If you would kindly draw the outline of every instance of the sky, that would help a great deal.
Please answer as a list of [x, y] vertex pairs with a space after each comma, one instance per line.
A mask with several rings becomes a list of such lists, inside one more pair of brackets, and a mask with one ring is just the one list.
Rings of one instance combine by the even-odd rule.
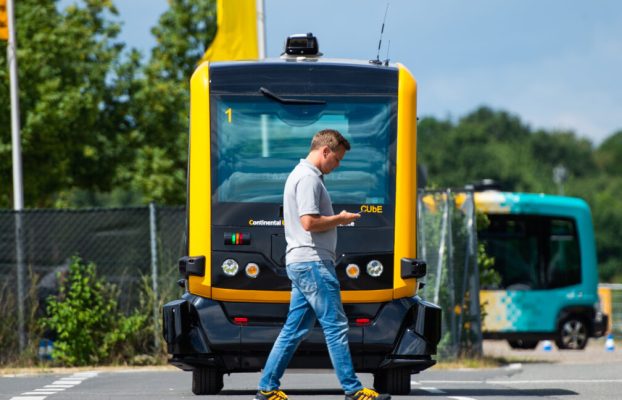
[[[387, 4], [388, 8], [380, 58], [402, 63], [412, 72], [418, 83], [418, 115], [456, 120], [482, 105], [513, 113], [533, 129], [570, 130], [598, 145], [607, 137], [622, 128], [622, 1], [614, 0], [346, 0], [265, 0], [267, 57], [278, 57], [288, 34], [313, 32], [319, 39], [320, 49], [326, 57], [339, 58], [372, 59], [376, 57], [381, 28]], [[149, 31], [168, 6], [168, 0], [115, 0], [123, 26], [120, 40], [147, 53], [156, 44]], [[61, 6], [72, 0], [60, 0]]]

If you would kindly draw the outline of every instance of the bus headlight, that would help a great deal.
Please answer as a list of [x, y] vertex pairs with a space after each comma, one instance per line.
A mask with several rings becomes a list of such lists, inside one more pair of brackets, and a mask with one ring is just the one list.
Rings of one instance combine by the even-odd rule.
[[367, 273], [371, 276], [375, 278], [380, 276], [383, 272], [383, 266], [381, 262], [377, 260], [373, 260], [369, 262], [368, 262], [366, 267]]
[[224, 273], [229, 276], [234, 276], [238, 273], [239, 267], [238, 263], [235, 260], [231, 259], [227, 259], [222, 263], [221, 267]]
[[255, 263], [251, 263], [246, 264], [245, 271], [246, 275], [250, 278], [257, 278], [258, 275], [260, 271], [259, 266]]
[[347, 265], [346, 270], [346, 274], [349, 278], [354, 279], [358, 278], [360, 274], [360, 269], [358, 265], [352, 263]]

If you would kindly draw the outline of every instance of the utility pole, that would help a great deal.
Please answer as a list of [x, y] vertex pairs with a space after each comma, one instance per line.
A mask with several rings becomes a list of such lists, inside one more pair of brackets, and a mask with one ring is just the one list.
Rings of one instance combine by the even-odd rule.
[[564, 195], [564, 182], [567, 180], [568, 172], [567, 170], [561, 163], [553, 168], [553, 180], [556, 184], [558, 187], [558, 194], [560, 195]]
[[19, 340], [20, 351], [25, 348], [26, 342], [24, 318], [25, 286], [25, 276], [23, 244], [23, 229], [22, 212], [24, 204], [23, 195], [22, 165], [21, 152], [21, 145], [19, 111], [19, 91], [17, 57], [17, 44], [15, 30], [15, 19], [14, 0], [6, 0], [6, 4], [8, 32], [7, 59], [9, 64], [11, 109], [12, 145], [13, 180], [13, 205], [15, 213], [15, 227], [17, 278], [18, 322]]
[[258, 50], [258, 55], [259, 59], [266, 59], [266, 49], [265, 14], [265, 9], [264, 0], [257, 0], [256, 6], [257, 12], [257, 28]]

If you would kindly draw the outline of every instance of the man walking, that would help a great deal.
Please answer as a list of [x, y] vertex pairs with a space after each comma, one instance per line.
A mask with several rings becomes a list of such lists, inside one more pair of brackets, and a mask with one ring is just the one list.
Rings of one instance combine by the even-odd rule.
[[387, 400], [391, 397], [363, 387], [355, 374], [348, 343], [348, 321], [341, 302], [339, 282], [334, 268], [338, 225], [348, 224], [360, 218], [359, 214], [343, 211], [335, 216], [330, 197], [322, 177], [337, 168], [350, 147], [349, 142], [336, 130], [326, 129], [319, 132], [313, 137], [309, 154], [293, 169], [286, 182], [284, 192], [284, 208], [285, 232], [287, 244], [286, 259], [287, 274], [292, 282], [291, 302], [287, 319], [269, 355], [260, 380], [255, 400], [286, 400], [287, 396], [280, 389], [280, 380], [300, 342], [313, 327], [317, 318], [322, 326], [332, 364], [348, 400]]

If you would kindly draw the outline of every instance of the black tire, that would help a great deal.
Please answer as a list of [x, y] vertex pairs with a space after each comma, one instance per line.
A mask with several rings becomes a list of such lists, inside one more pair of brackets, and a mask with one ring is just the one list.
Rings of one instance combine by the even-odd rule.
[[517, 339], [515, 340], [508, 340], [509, 345], [512, 349], [531, 350], [536, 348], [539, 342], [538, 340], [531, 340]]
[[192, 392], [196, 395], [207, 395], [219, 393], [223, 387], [223, 374], [215, 368], [205, 367], [198, 367], [193, 370], [192, 385]]
[[558, 336], [555, 342], [559, 350], [583, 350], [587, 344], [589, 337], [589, 329], [583, 318], [572, 316], [563, 320], [560, 324], [558, 330]]
[[409, 368], [394, 368], [376, 372], [374, 375], [374, 388], [381, 393], [388, 393], [394, 395], [406, 395], [410, 393], [411, 389], [411, 385], [410, 381], [411, 373]]

